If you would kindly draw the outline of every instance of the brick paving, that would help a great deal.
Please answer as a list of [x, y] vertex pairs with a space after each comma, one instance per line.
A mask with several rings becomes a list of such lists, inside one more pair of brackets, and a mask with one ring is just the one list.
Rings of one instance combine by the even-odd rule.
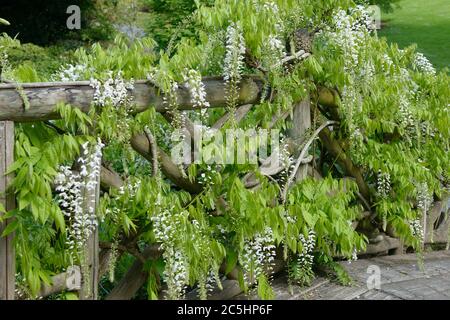
[[[423, 267], [422, 269], [415, 254], [400, 255], [379, 257], [368, 259], [362, 259], [352, 263], [342, 262], [343, 266], [355, 282], [350, 286], [342, 286], [323, 278], [316, 278], [310, 288], [293, 287], [289, 291], [285, 275], [277, 278], [272, 282], [277, 299], [284, 300], [303, 300], [307, 299], [326, 300], [450, 300], [450, 251], [437, 251], [425, 254]], [[379, 289], [373, 285], [369, 288], [367, 284], [368, 278], [374, 275], [373, 270], [379, 271], [380, 281]], [[233, 299], [252, 299], [256, 297], [239, 295]], [[371, 285], [376, 283], [368, 281]]]

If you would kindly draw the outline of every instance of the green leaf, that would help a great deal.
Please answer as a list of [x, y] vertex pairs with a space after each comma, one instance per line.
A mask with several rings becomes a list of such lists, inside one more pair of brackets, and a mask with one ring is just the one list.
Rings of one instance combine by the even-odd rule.
[[236, 265], [238, 260], [238, 256], [236, 252], [232, 250], [228, 251], [227, 250], [226, 261], [226, 267], [225, 274], [227, 274], [231, 272], [234, 268]]
[[10, 24], [8, 21], [2, 18], [0, 18], [0, 24], [7, 25], [9, 26]]
[[79, 300], [79, 298], [77, 294], [70, 292], [68, 292], [64, 294], [66, 300]]
[[4, 237], [8, 236], [10, 234], [16, 230], [18, 226], [18, 220], [13, 220], [12, 222], [8, 223], [7, 227], [4, 230], [1, 236]]

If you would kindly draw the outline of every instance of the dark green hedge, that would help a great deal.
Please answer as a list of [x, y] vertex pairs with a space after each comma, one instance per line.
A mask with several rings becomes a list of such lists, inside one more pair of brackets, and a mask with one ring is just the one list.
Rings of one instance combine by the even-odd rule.
[[[11, 26], [0, 26], [0, 32], [5, 32], [13, 37], [17, 36], [22, 42], [30, 42], [41, 45], [45, 45], [50, 44], [62, 39], [91, 40], [101, 40], [107, 38], [111, 33], [110, 26], [107, 19], [103, 17], [101, 13], [96, 11], [95, 1], [91, 0], [43, 0], [39, 1], [33, 0], [2, 0], [0, 3], [0, 16], [10, 22]], [[78, 5], [81, 10], [81, 30], [69, 30], [65, 24], [69, 16], [66, 12], [69, 5]]]

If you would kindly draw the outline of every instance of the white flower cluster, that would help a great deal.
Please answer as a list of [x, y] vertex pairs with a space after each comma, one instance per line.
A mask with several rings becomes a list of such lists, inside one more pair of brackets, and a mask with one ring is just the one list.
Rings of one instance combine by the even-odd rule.
[[98, 180], [100, 174], [103, 143], [99, 139], [96, 145], [91, 149], [88, 142], [82, 145], [83, 151], [83, 155], [77, 160], [80, 164], [80, 173], [75, 173], [67, 166], [61, 166], [55, 180], [56, 185], [56, 190], [59, 196], [58, 202], [64, 215], [68, 217], [70, 226], [67, 237], [67, 243], [73, 255], [76, 251], [80, 252], [84, 247], [89, 237], [96, 228], [98, 224], [97, 217], [95, 210], [95, 197], [90, 197], [89, 202], [85, 203], [86, 200], [82, 194], [93, 194], [97, 188]]
[[206, 170], [206, 172], [201, 173], [199, 178], [198, 181], [200, 184], [205, 185], [214, 185], [213, 176], [216, 172], [211, 166], [212, 165], [207, 165]]
[[151, 219], [153, 223], [153, 228], [155, 235], [156, 240], [161, 243], [161, 249], [165, 249], [169, 247], [173, 247], [177, 234], [177, 227], [180, 225], [179, 214], [174, 213], [167, 209], [162, 211], [158, 214], [154, 215]]
[[400, 122], [401, 126], [406, 129], [414, 127], [415, 123], [413, 115], [410, 110], [410, 105], [406, 97], [402, 97], [400, 100], [399, 112]]
[[191, 69], [186, 72], [183, 76], [185, 82], [185, 86], [189, 89], [192, 101], [194, 107], [201, 108], [201, 112], [202, 120], [206, 117], [207, 110], [210, 106], [209, 102], [206, 99], [206, 92], [204, 82], [203, 84], [201, 75], [198, 71]]
[[178, 300], [183, 298], [185, 294], [186, 289], [189, 278], [188, 265], [186, 257], [180, 250], [177, 250], [172, 247], [168, 247], [163, 254], [163, 257], [166, 263], [166, 266], [163, 274], [167, 284], [167, 298], [173, 300]]
[[[163, 256], [166, 266], [163, 274], [168, 287], [167, 294], [167, 298], [175, 300], [184, 297], [186, 286], [189, 277], [188, 270], [188, 265], [186, 257], [181, 250], [177, 247], [176, 242], [179, 233], [178, 228], [181, 223], [182, 213], [171, 212], [171, 210], [166, 209], [155, 215], [151, 218], [156, 241], [160, 244], [161, 250], [164, 251]], [[156, 204], [157, 206], [161, 206], [161, 197], [159, 194]]]
[[[119, 189], [119, 195], [123, 195], [127, 192], [128, 192], [128, 196], [131, 200], [135, 196], [138, 189], [140, 188], [141, 184], [141, 180], [135, 180], [134, 183], [129, 183], [125, 186], [121, 186]], [[120, 196], [116, 196], [116, 199], [120, 198], [118, 197]]]
[[310, 230], [308, 234], [308, 238], [307, 238], [302, 234], [299, 235], [299, 241], [301, 242], [302, 246], [302, 252], [299, 253], [298, 257], [298, 261], [299, 267], [303, 270], [312, 270], [314, 256], [313, 255], [313, 251], [315, 247], [316, 237], [314, 230]]
[[414, 219], [416, 220], [409, 221], [409, 224], [412, 235], [418, 239], [422, 240], [424, 237], [424, 232], [422, 224], [421, 224], [419, 219]]
[[345, 64], [346, 71], [353, 70], [358, 64], [359, 59], [358, 54], [359, 48], [365, 44], [365, 40], [369, 31], [373, 28], [373, 24], [369, 14], [363, 6], [358, 6], [352, 10], [351, 10], [349, 14], [344, 10], [338, 10], [333, 18], [333, 28], [334, 30], [329, 33], [331, 40], [342, 49], [346, 56], [346, 66]]
[[270, 68], [273, 66], [277, 66], [281, 67], [282, 65], [278, 62], [287, 56], [285, 44], [275, 35], [270, 35], [268, 39], [268, 45], [266, 50], [264, 51], [267, 51], [267, 56], [264, 60], [264, 62], [267, 66], [265, 67]]
[[422, 53], [418, 52], [417, 52], [415, 56], [414, 65], [416, 69], [427, 74], [434, 75], [436, 74], [436, 70], [432, 64]]
[[241, 26], [235, 23], [231, 23], [227, 28], [226, 39], [226, 51], [224, 63], [224, 69], [223, 73], [225, 82], [232, 80], [238, 82], [241, 78], [244, 67], [244, 57], [246, 50], [245, 42]]
[[83, 75], [85, 74], [87, 67], [86, 65], [80, 64], [72, 65], [74, 64], [68, 64], [68, 65], [61, 68], [57, 71], [57, 73], [52, 76], [52, 80], [55, 81], [60, 81], [64, 82], [75, 81], [83, 80]]
[[370, 13], [366, 7], [362, 5], [358, 5], [350, 10], [350, 15], [352, 15], [355, 19], [356, 20], [354, 24], [359, 28], [363, 28], [369, 31], [372, 31], [376, 29], [376, 25], [375, 25]]
[[264, 3], [263, 8], [268, 11], [269, 11], [274, 14], [278, 14], [279, 13], [279, 9], [277, 4], [276, 3], [272, 1], [269, 1]]
[[239, 257], [240, 263], [244, 271], [244, 278], [247, 283], [249, 283], [257, 279], [258, 277], [266, 272], [271, 273], [272, 271], [276, 253], [275, 250], [273, 231], [270, 227], [266, 227], [262, 234], [257, 234], [251, 239], [245, 239], [244, 247]]
[[362, 131], [361, 133], [361, 129], [356, 127], [351, 131], [350, 136], [350, 144], [352, 156], [353, 156], [356, 163], [360, 163], [362, 161], [361, 152], [361, 147], [362, 147], [364, 143], [364, 137]]
[[368, 60], [370, 61], [366, 61], [362, 67], [360, 68], [358, 78], [366, 85], [370, 85], [370, 84], [374, 78], [375, 74], [375, 67], [372, 61]]
[[128, 90], [132, 90], [134, 87], [134, 80], [126, 81], [123, 78], [121, 70], [118, 72], [117, 77], [113, 77], [112, 71], [108, 72], [109, 78], [103, 83], [96, 79], [91, 79], [90, 86], [95, 89], [93, 100], [95, 104], [102, 107], [108, 104], [110, 104], [115, 107], [118, 107], [129, 102]]
[[377, 181], [377, 191], [378, 195], [382, 198], [386, 198], [389, 194], [391, 189], [391, 178], [389, 173], [380, 171], [379, 169]]
[[433, 197], [430, 191], [429, 190], [427, 183], [420, 183], [417, 188], [417, 206], [425, 216], [426, 212], [427, 213], [430, 208], [433, 201]]

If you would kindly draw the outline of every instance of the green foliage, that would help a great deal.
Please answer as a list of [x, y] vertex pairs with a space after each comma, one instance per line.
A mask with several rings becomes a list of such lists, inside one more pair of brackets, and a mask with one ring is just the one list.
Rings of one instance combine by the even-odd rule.
[[56, 72], [60, 68], [62, 64], [73, 59], [73, 50], [59, 46], [52, 46], [45, 48], [29, 43], [22, 44], [17, 39], [13, 39], [3, 34], [0, 38], [0, 46], [8, 58], [8, 64], [12, 71], [4, 70], [4, 78], [9, 78], [9, 80], [17, 79], [21, 81], [39, 81], [32, 77], [23, 77], [21, 80], [17, 68], [31, 68], [39, 72], [39, 80], [49, 80], [52, 74]]
[[196, 0], [142, 0], [145, 9], [150, 12], [146, 18], [145, 23], [145, 27], [147, 34], [157, 41], [160, 48], [167, 48], [173, 37], [178, 40], [183, 37], [191, 37], [196, 35], [196, 25], [192, 14], [197, 7], [197, 3], [211, 4], [214, 2], [210, 0], [204, 0], [200, 1]]
[[[308, 153], [314, 153], [316, 169], [326, 175], [320, 180], [309, 178], [290, 185], [285, 201], [281, 194], [287, 182], [278, 176], [269, 178], [261, 175], [258, 166], [253, 164], [208, 165], [196, 164], [178, 168], [181, 176], [201, 184], [201, 191], [193, 195], [173, 186], [160, 171], [155, 170], [129, 147], [130, 137], [146, 128], [154, 135], [161, 149], [169, 152], [174, 144], [168, 138], [173, 130], [153, 108], [135, 116], [131, 99], [123, 99], [116, 105], [109, 101], [93, 104], [87, 115], [69, 105], [59, 105], [56, 109], [63, 119], [56, 121], [16, 125], [16, 162], [8, 170], [16, 174], [13, 181], [18, 207], [6, 215], [17, 219], [6, 232], [17, 231], [18, 268], [32, 295], [36, 294], [42, 281], [72, 263], [66, 240], [68, 224], [55, 200], [52, 184], [60, 164], [72, 165], [79, 153], [81, 144], [99, 137], [107, 144], [102, 161], [118, 171], [125, 186], [102, 193], [98, 215], [101, 240], [115, 246], [130, 239], [131, 245], [120, 250], [133, 254], [150, 245], [161, 245], [162, 257], [149, 262], [144, 266], [150, 275], [147, 285], [147, 297], [155, 299], [162, 282], [168, 286], [168, 298], [181, 298], [187, 288], [197, 288], [201, 299], [207, 298], [210, 285], [221, 287], [219, 270], [225, 260], [228, 273], [237, 267], [242, 288], [256, 284], [258, 294], [263, 300], [275, 297], [270, 285], [271, 260], [277, 248], [283, 249], [283, 258], [290, 261], [305, 252], [306, 245], [300, 240], [311, 233], [315, 234], [312, 252], [314, 264], [329, 266], [343, 284], [350, 282], [344, 270], [333, 262], [333, 258], [353, 259], [356, 253], [365, 250], [368, 230], [354, 229], [354, 222], [364, 218], [357, 185], [331, 155], [317, 141]], [[377, 216], [374, 222], [381, 231], [390, 226], [407, 245], [420, 249], [420, 241], [409, 224], [424, 214], [419, 200], [423, 195], [420, 186], [425, 185], [431, 196], [438, 197], [450, 178], [449, 139], [449, 79], [446, 73], [435, 74], [417, 65], [414, 47], [403, 50], [365, 31], [356, 36], [349, 30], [341, 30], [335, 20], [340, 7], [351, 26], [361, 19], [350, 0], [303, 1], [277, 0], [278, 10], [264, 8], [264, 1], [215, 0], [213, 8], [208, 1], [194, 12], [195, 35], [188, 32], [167, 51], [156, 52], [157, 43], [149, 37], [132, 43], [120, 36], [108, 46], [94, 44], [90, 49], [78, 49], [71, 62], [79, 67], [79, 79], [96, 79], [101, 86], [108, 81], [125, 81], [149, 78], [167, 98], [173, 116], [180, 116], [174, 96], [174, 84], [182, 82], [187, 70], [195, 70], [204, 76], [223, 74], [228, 32], [241, 28], [248, 56], [262, 63], [257, 67], [244, 60], [241, 72], [256, 74], [271, 89], [239, 124], [230, 121], [221, 129], [267, 127], [273, 116], [289, 111], [309, 93], [314, 97], [319, 85], [340, 91], [340, 100], [334, 113], [324, 109], [313, 98], [314, 129], [334, 114], [340, 124], [333, 126], [332, 137], [342, 143], [345, 154], [362, 172], [369, 189], [369, 202]], [[322, 29], [314, 41], [312, 56], [304, 61], [294, 61], [288, 70], [272, 64], [281, 58], [269, 50], [268, 44], [275, 36], [283, 44], [297, 28]], [[158, 9], [178, 8], [177, 19], [194, 10], [194, 2], [153, 1], [151, 5]], [[289, 266], [292, 279], [303, 285], [309, 285], [314, 277], [313, 268], [305, 269], [291, 261]], [[12, 70], [19, 81], [36, 81], [45, 78], [28, 63]], [[204, 124], [211, 127], [222, 111], [207, 110], [205, 115], [192, 110], [183, 114], [190, 119], [204, 117]], [[255, 173], [260, 182], [257, 188], [247, 189], [241, 179], [248, 173]], [[130, 255], [117, 255], [120, 276], [131, 263]], [[379, 172], [390, 175], [389, 189], [379, 191]], [[287, 124], [281, 120], [276, 127], [286, 133]], [[350, 36], [358, 37], [349, 46], [347, 41]]]

